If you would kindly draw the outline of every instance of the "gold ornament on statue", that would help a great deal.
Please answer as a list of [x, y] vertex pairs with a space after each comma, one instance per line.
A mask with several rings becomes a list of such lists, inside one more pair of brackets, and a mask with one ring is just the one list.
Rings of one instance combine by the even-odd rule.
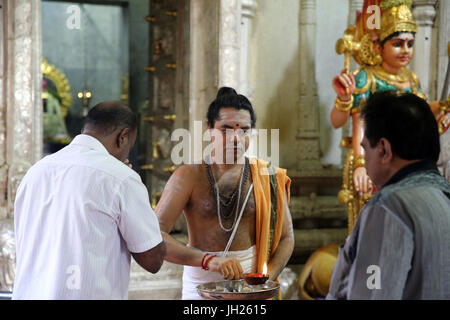
[[335, 101], [335, 105], [336, 109], [343, 112], [347, 112], [350, 111], [353, 105], [354, 97], [353, 99], [353, 95], [349, 101], [341, 101], [338, 96]]
[[353, 167], [355, 171], [356, 168], [362, 167], [365, 167], [365, 161], [364, 157], [361, 156], [357, 157], [354, 161]]
[[412, 4], [412, 0], [398, 0], [394, 1], [383, 1], [380, 6], [383, 11], [381, 18], [381, 28], [377, 30], [377, 34], [380, 42], [382, 41], [392, 34], [398, 32], [406, 32], [417, 33], [418, 29], [417, 23], [414, 20], [413, 15], [409, 8]]
[[360, 46], [360, 50], [355, 58], [356, 61], [361, 65], [366, 65], [373, 66], [380, 65], [382, 62], [382, 57], [375, 52], [373, 39], [372, 41], [370, 34], [365, 34], [361, 39]]
[[51, 80], [55, 86], [58, 94], [61, 99], [61, 113], [63, 117], [66, 117], [69, 108], [70, 108], [72, 101], [71, 89], [68, 81], [64, 73], [53, 65], [48, 63], [48, 62], [44, 57], [41, 64], [41, 70], [44, 78]]

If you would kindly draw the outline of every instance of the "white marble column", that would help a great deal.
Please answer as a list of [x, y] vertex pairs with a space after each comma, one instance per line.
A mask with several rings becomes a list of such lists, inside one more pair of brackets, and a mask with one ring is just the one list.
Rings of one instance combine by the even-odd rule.
[[3, 109], [6, 122], [6, 136], [2, 148], [6, 148], [6, 163], [8, 174], [7, 196], [8, 204], [8, 217], [12, 219], [13, 209], [13, 203], [17, 187], [26, 171], [33, 163], [42, 157], [42, 102], [41, 95], [42, 85], [41, 62], [42, 58], [41, 27], [41, 16], [40, 1], [32, 0], [5, 0], [3, 6], [5, 22], [4, 39], [4, 104]]
[[315, 60], [316, 56], [315, 52], [316, 44], [316, 4], [315, 0], [302, 0], [300, 3], [300, 42], [299, 46], [300, 76], [300, 85], [298, 130], [297, 137], [298, 171], [302, 176], [317, 175], [321, 169], [319, 139], [320, 135], [319, 128], [319, 117], [317, 87], [315, 76]]
[[251, 37], [253, 20], [258, 6], [256, 0], [241, 0], [242, 7], [241, 12], [242, 16], [241, 21], [241, 34], [240, 41], [241, 39], [240, 50], [240, 92], [252, 101], [254, 90], [250, 82], [251, 64], [250, 60], [251, 52]]
[[[225, 86], [234, 87], [239, 94], [243, 91], [241, 87], [243, 72], [241, 72], [241, 52], [246, 55], [248, 51], [247, 43], [245, 50], [241, 50], [241, 37], [243, 16], [248, 20], [255, 5], [251, 1], [231, 0], [210, 1], [200, 0], [190, 0], [190, 61], [189, 112], [190, 132], [194, 134], [204, 132], [205, 127], [200, 128], [198, 121], [203, 123], [208, 106], [215, 97], [219, 87]], [[201, 161], [202, 146], [194, 136], [196, 142], [193, 146], [193, 161]], [[248, 68], [248, 64], [243, 67]]]
[[[205, 144], [202, 144], [202, 133], [207, 128], [203, 125], [205, 122], [205, 118], [208, 106], [217, 94], [219, 74], [219, 17], [220, 7], [218, 1], [190, 0], [189, 42], [190, 46], [189, 59], [189, 130], [192, 138], [191, 145], [192, 156], [190, 160], [202, 162], [202, 151]], [[196, 127], [200, 127], [198, 131]]]
[[348, 25], [350, 26], [355, 24], [356, 20], [356, 14], [358, 10], [361, 11], [363, 10], [363, 6], [364, 0], [350, 0], [349, 3], [349, 8]]
[[411, 67], [417, 75], [421, 84], [421, 88], [428, 97], [430, 93], [430, 87], [432, 84], [432, 80], [430, 76], [431, 60], [432, 56], [431, 52], [432, 48], [432, 35], [433, 27], [436, 15], [436, 0], [414, 0], [413, 5], [413, 14], [418, 26], [418, 31], [416, 35], [414, 56]]
[[[439, 18], [438, 45], [437, 78], [437, 98], [440, 99], [442, 93], [447, 70], [449, 62], [448, 51], [448, 44], [450, 40], [450, 1], [446, 0], [439, 0], [439, 13], [438, 11]], [[450, 84], [447, 90], [448, 94], [450, 94]]]
[[4, 17], [3, 19], [4, 11], [4, 0], [0, 0], [0, 67], [0, 134], [0, 219], [3, 219], [7, 217], [7, 176], [6, 153], [6, 127], [5, 116], [6, 114], [4, 97], [3, 91], [4, 89], [4, 63], [5, 65], [3, 50], [4, 52]]
[[226, 86], [233, 87], [236, 91], [240, 92], [240, 56], [241, 34], [241, 1], [237, 0], [220, 0], [219, 27], [219, 87]]
[[2, 9], [2, 28], [0, 28], [0, 53], [1, 68], [0, 75], [0, 171], [0, 241], [3, 249], [0, 253], [0, 290], [11, 290], [13, 285], [15, 256], [13, 226], [14, 201], [17, 188], [24, 175], [33, 163], [40, 159], [42, 155], [43, 140], [42, 133], [42, 76], [41, 69], [42, 53], [41, 32], [41, 0], [1, 0]]

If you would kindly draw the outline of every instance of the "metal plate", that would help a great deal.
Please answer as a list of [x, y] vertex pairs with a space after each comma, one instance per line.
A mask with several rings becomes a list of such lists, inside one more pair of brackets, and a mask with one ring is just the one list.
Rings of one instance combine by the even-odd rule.
[[278, 294], [280, 287], [278, 283], [270, 280], [261, 285], [249, 285], [242, 279], [240, 280], [227, 280], [207, 283], [197, 286], [197, 290], [200, 296], [206, 299], [215, 300], [263, 300], [272, 298]]

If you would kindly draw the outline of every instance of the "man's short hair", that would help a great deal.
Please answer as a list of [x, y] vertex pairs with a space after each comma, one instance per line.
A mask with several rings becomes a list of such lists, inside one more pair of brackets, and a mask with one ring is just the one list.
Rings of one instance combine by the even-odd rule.
[[399, 93], [391, 91], [373, 93], [363, 108], [361, 113], [361, 117], [365, 124], [365, 136], [373, 148], [382, 137], [386, 138], [391, 144], [394, 153], [402, 159], [407, 160], [428, 160], [437, 161], [440, 153], [439, 134], [436, 120], [427, 102], [414, 94], [410, 93]]
[[137, 118], [134, 112], [126, 105], [119, 101], [110, 101], [106, 102], [102, 102], [94, 106], [88, 113], [84, 122], [84, 128], [88, 127], [91, 129], [95, 130], [104, 135], [108, 135], [112, 133], [117, 129], [129, 128], [131, 132], [137, 129]]
[[238, 94], [233, 88], [227, 87], [221, 87], [218, 92], [216, 98], [210, 105], [208, 109], [207, 116], [207, 120], [209, 127], [213, 128], [216, 120], [219, 120], [219, 113], [221, 108], [225, 108], [230, 107], [234, 108], [238, 110], [245, 110], [249, 111], [251, 118], [251, 127], [254, 128], [256, 123], [256, 117], [252, 106], [250, 102], [244, 95]]

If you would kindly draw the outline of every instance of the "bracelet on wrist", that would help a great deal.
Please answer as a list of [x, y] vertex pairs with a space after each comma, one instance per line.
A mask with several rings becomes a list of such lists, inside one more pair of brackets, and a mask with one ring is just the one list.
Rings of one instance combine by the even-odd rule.
[[335, 103], [335, 108], [340, 111], [345, 112], [346, 112], [350, 111], [353, 106], [354, 99], [352, 94], [350, 101], [345, 101], [345, 102], [340, 100], [339, 97], [336, 98]]
[[356, 157], [353, 163], [353, 166], [354, 170], [355, 170], [360, 167], [365, 167], [365, 161], [364, 157], [360, 156], [359, 156], [357, 157]]
[[201, 263], [202, 269], [206, 270], [204, 268], [204, 266], [205, 258], [210, 255], [209, 253], [205, 253], [203, 256]]
[[202, 263], [202, 269], [205, 270], [209, 270], [208, 265], [208, 264], [210, 261], [211, 260], [215, 257], [217, 256], [215, 255], [210, 255], [205, 261], [203, 265]]

